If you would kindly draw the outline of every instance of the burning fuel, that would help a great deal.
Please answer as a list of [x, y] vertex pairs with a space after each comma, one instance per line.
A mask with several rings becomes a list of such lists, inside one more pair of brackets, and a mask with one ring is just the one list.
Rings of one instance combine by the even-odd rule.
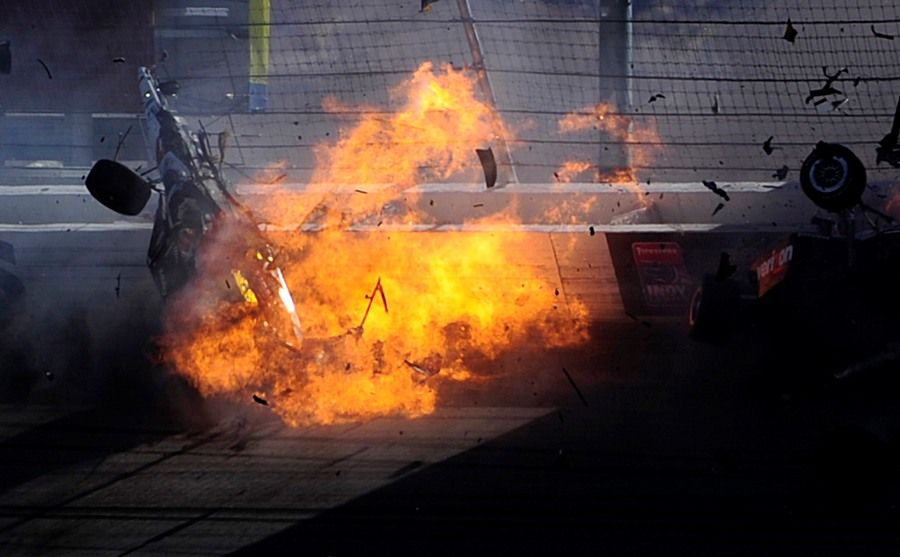
[[[237, 253], [226, 221], [201, 249], [196, 280], [169, 307], [163, 344], [167, 360], [206, 396], [220, 395], [247, 402], [249, 393], [266, 393], [267, 405], [290, 425], [355, 421], [385, 415], [420, 416], [434, 411], [445, 382], [480, 380], [468, 362], [493, 358], [535, 338], [552, 348], [586, 341], [586, 309], [576, 302], [559, 305], [553, 280], [515, 262], [516, 254], [527, 252], [533, 239], [524, 233], [492, 232], [397, 233], [349, 231], [351, 224], [376, 215], [379, 221], [391, 219], [384, 205], [402, 202], [398, 192], [422, 180], [460, 176], [477, 182], [482, 171], [473, 147], [487, 146], [510, 133], [495, 111], [477, 98], [473, 75], [424, 63], [392, 96], [399, 110], [388, 116], [366, 114], [342, 131], [337, 142], [317, 149], [317, 169], [307, 191], [317, 194], [314, 200], [282, 191], [256, 210], [270, 221], [296, 231], [296, 225], [314, 217], [321, 226], [317, 232], [287, 232], [270, 236], [303, 327], [301, 347], [284, 340], [291, 336], [249, 304], [225, 300], [221, 293], [232, 263], [247, 255]], [[420, 218], [412, 210], [402, 215], [404, 223], [416, 223]], [[329, 110], [344, 111], [333, 101], [325, 102]], [[363, 184], [368, 195], [352, 194]], [[494, 216], [494, 222], [510, 218]]]
[[[637, 195], [642, 193], [638, 185], [636, 169], [647, 166], [662, 147], [661, 140], [653, 121], [643, 122], [635, 121], [618, 113], [611, 103], [599, 103], [592, 107], [588, 107], [565, 115], [558, 123], [558, 130], [561, 135], [595, 130], [599, 130], [609, 135], [613, 140], [626, 144], [629, 149], [629, 167], [609, 170], [596, 169], [593, 178], [595, 182], [605, 182], [626, 185], [630, 184]], [[559, 182], [571, 181], [590, 168], [582, 161], [566, 161], [555, 173]]]

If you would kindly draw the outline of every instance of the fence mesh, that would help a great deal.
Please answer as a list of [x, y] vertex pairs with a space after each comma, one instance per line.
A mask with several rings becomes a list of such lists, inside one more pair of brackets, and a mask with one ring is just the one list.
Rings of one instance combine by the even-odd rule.
[[[579, 172], [565, 178], [585, 181], [621, 178], [629, 166], [640, 181], [773, 180], [786, 165], [790, 180], [809, 149], [820, 140], [846, 143], [863, 158], [876, 180], [894, 179], [896, 174], [874, 165], [874, 145], [889, 130], [900, 89], [900, 6], [889, 0], [838, 1], [688, 0], [678, 2], [606, 0], [438, 0], [423, 11], [420, 0], [374, 0], [349, 2], [270, 0], [268, 63], [264, 76], [250, 62], [250, 2], [235, 0], [206, 1], [166, 0], [127, 2], [80, 0], [72, 2], [10, 0], [8, 25], [0, 21], [0, 41], [12, 38], [14, 72], [0, 77], [0, 108], [7, 113], [54, 110], [68, 113], [140, 112], [134, 76], [139, 65], [155, 65], [161, 78], [177, 80], [182, 87], [173, 104], [191, 119], [203, 121], [213, 131], [229, 128], [236, 141], [234, 164], [246, 171], [280, 162], [297, 182], [308, 178], [315, 163], [315, 146], [332, 142], [362, 113], [391, 113], [399, 108], [389, 92], [425, 62], [469, 71], [482, 58], [494, 104], [513, 134], [508, 148], [519, 179], [524, 182], [554, 182], [563, 163], [580, 163]], [[69, 148], [68, 165], [97, 158], [97, 134], [59, 133], [42, 155]], [[265, 110], [251, 112], [250, 81], [267, 81]], [[37, 140], [19, 141], [7, 117], [2, 127], [4, 152], [23, 145], [35, 148]], [[559, 123], [572, 113], [595, 121], [579, 129], [563, 129]], [[325, 98], [354, 109], [335, 115], [323, 107]], [[47, 80], [38, 57], [55, 73]], [[821, 95], [810, 94], [828, 85], [835, 91]], [[770, 136], [771, 155], [762, 147]]]

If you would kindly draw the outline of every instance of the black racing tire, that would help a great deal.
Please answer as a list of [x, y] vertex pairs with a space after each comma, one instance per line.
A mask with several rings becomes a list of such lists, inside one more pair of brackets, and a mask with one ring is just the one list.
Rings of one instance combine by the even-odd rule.
[[839, 212], [853, 207], [860, 203], [861, 197], [866, 187], [866, 173], [864, 165], [852, 151], [844, 145], [819, 142], [809, 156], [805, 159], [800, 172], [800, 184], [806, 196], [821, 208], [833, 212]]
[[115, 161], [101, 159], [95, 163], [85, 181], [88, 190], [95, 199], [108, 208], [118, 213], [129, 216], [135, 216], [143, 210], [147, 203], [151, 194], [151, 187], [143, 178], [127, 167]]
[[707, 275], [704, 279], [702, 285], [696, 289], [692, 298], [689, 309], [688, 321], [690, 330], [690, 337], [696, 341], [717, 344], [725, 342], [729, 338], [734, 327], [740, 305], [740, 289], [736, 281], [732, 280], [719, 281], [712, 275]]

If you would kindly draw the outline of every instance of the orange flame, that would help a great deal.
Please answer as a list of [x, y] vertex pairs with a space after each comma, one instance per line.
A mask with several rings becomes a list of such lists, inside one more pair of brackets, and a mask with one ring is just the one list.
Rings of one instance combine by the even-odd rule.
[[[574, 133], [593, 129], [600, 130], [608, 134], [614, 139], [628, 144], [631, 168], [606, 171], [597, 170], [593, 181], [624, 184], [637, 195], [642, 206], [647, 206], [652, 203], [643, 193], [638, 181], [634, 167], [643, 167], [648, 165], [662, 148], [662, 142], [655, 125], [651, 122], [639, 124], [624, 116], [616, 113], [614, 105], [607, 103], [599, 103], [592, 107], [588, 107], [566, 115], [558, 121], [558, 129], [560, 133]], [[556, 174], [562, 174], [566, 168], [576, 168], [571, 161], [563, 164]]]
[[[270, 198], [260, 211], [293, 229], [307, 217], [312, 205], [325, 206], [324, 229], [314, 233], [284, 233], [270, 236], [281, 251], [278, 257], [302, 319], [305, 342], [298, 351], [280, 341], [284, 336], [260, 312], [243, 304], [219, 300], [229, 261], [240, 261], [225, 222], [218, 233], [207, 236], [197, 278], [170, 307], [163, 347], [168, 360], [206, 395], [224, 395], [249, 402], [252, 393], [267, 393], [263, 398], [289, 425], [354, 421], [388, 414], [415, 417], [434, 411], [442, 383], [475, 379], [471, 362], [492, 358], [536, 338], [549, 347], [572, 345], [586, 340], [586, 308], [577, 302], [560, 306], [553, 278], [515, 262], [515, 254], [530, 252], [533, 239], [524, 233], [423, 233], [382, 231], [352, 232], [345, 226], [374, 213], [381, 215], [384, 202], [397, 199], [397, 189], [431, 178], [447, 179], [458, 173], [481, 171], [473, 149], [509, 133], [494, 111], [476, 98], [473, 78], [444, 66], [438, 71], [426, 63], [393, 94], [401, 109], [388, 116], [365, 115], [333, 145], [318, 147], [316, 175], [308, 190], [318, 194], [320, 204], [286, 192]], [[415, 222], [419, 217], [409, 212], [403, 220]], [[330, 100], [326, 105], [335, 111], [340, 108]]]
[[559, 183], [568, 183], [573, 181], [573, 179], [590, 168], [592, 164], [586, 161], [566, 161], [554, 172], [554, 176]]

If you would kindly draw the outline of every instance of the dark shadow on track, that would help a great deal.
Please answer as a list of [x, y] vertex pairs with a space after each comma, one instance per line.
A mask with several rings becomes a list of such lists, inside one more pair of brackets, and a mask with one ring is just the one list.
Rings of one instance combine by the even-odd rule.
[[[800, 399], [782, 400], [778, 391], [766, 393], [752, 373], [751, 345], [710, 351], [683, 344], [678, 337], [637, 323], [634, 330], [621, 325], [617, 331], [632, 356], [621, 359], [623, 378], [630, 370], [640, 376], [638, 382], [583, 385], [587, 407], [572, 394], [561, 410], [453, 458], [405, 476], [394, 483], [246, 547], [233, 555], [303, 554], [312, 556], [431, 555], [758, 555], [762, 552], [813, 553], [819, 555], [895, 555], [900, 548], [897, 440], [878, 433], [900, 424], [896, 394], [888, 390], [897, 381], [864, 388], [822, 387]], [[635, 350], [634, 337], [664, 344], [673, 349], [646, 351]], [[564, 395], [569, 386], [562, 377], [557, 392]], [[659, 366], [656, 371], [641, 371], [634, 366]], [[732, 349], [746, 356], [737, 364]]]

